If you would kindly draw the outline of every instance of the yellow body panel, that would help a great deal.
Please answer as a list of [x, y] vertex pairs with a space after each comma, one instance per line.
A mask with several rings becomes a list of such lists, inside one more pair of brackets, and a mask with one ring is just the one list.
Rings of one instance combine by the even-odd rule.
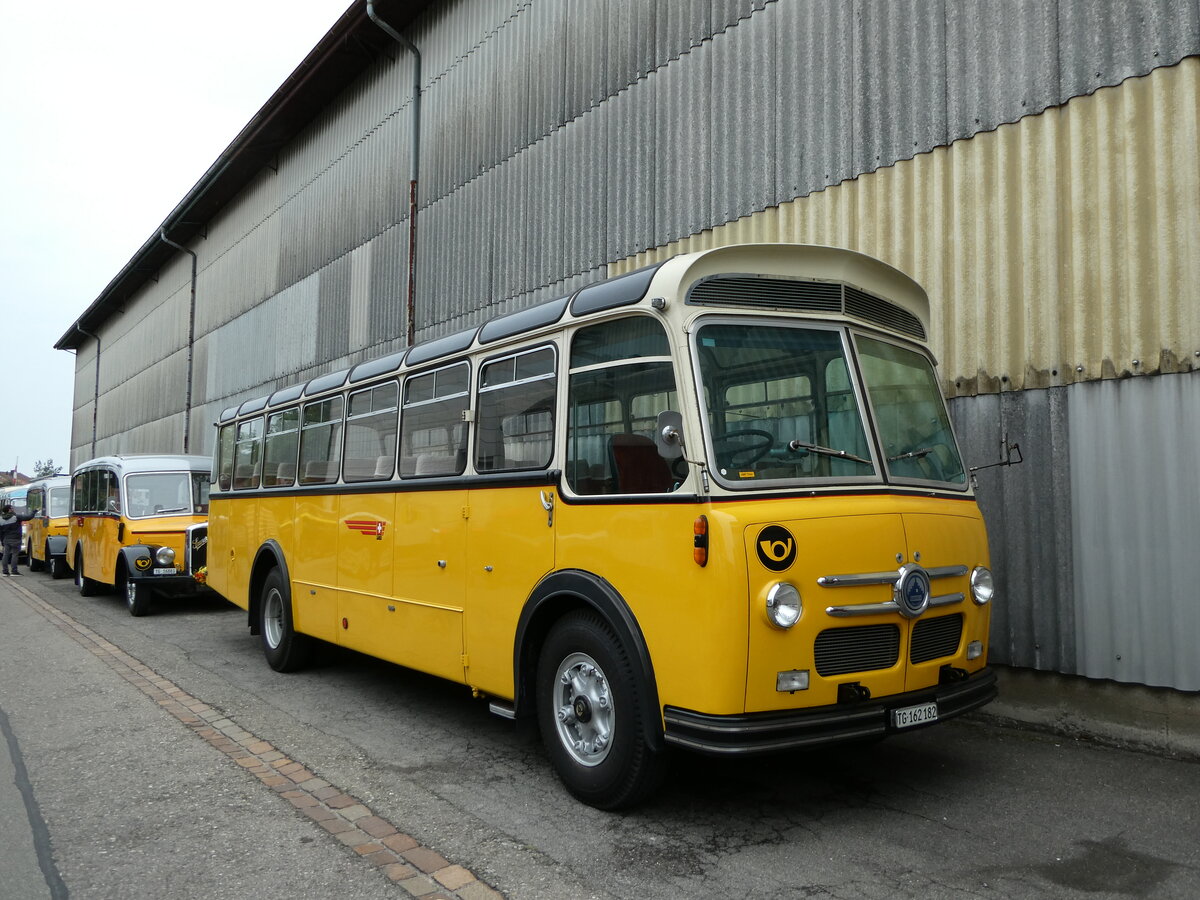
[[[861, 497], [828, 498], [756, 503], [757, 510], [745, 509], [744, 550], [749, 572], [750, 651], [746, 679], [746, 712], [836, 704], [838, 684], [856, 682], [877, 698], [937, 685], [941, 666], [951, 664], [970, 672], [984, 667], [985, 659], [965, 660], [967, 642], [986, 638], [989, 610], [970, 601], [969, 571], [976, 566], [988, 566], [985, 528], [974, 501], [903, 496], [873, 495]], [[919, 562], [923, 567], [964, 566], [969, 574], [932, 581], [934, 595], [962, 593], [963, 601], [948, 608], [931, 608], [914, 621], [895, 612], [845, 618], [828, 615], [827, 607], [885, 603], [893, 598], [893, 586], [885, 584], [830, 588], [817, 583], [821, 576], [895, 572], [902, 563]], [[815, 666], [814, 647], [817, 636], [827, 629], [880, 625], [896, 625], [901, 632], [897, 663], [888, 668], [821, 678]], [[914, 623], [942, 615], [961, 613], [964, 617], [963, 637], [953, 658], [941, 657], [916, 665], [906, 663]], [[759, 562], [754, 544], [763, 525], [780, 524], [796, 537], [796, 559], [787, 570], [775, 573]], [[766, 617], [765, 600], [770, 587], [783, 580], [799, 588], [804, 605], [800, 621], [786, 632], [772, 625]], [[776, 691], [777, 672], [808, 669], [810, 689], [789, 694]]]
[[28, 531], [27, 538], [32, 558], [40, 562], [46, 562], [46, 541], [51, 536], [68, 536], [70, 520], [69, 516], [49, 517], [36, 516], [27, 522]]
[[[517, 487], [471, 491], [467, 543], [467, 571], [464, 626], [468, 661], [468, 682], [481, 690], [507, 699], [513, 697], [513, 639], [524, 604], [538, 582], [555, 568], [555, 523], [563, 507], [554, 487]], [[543, 508], [543, 496], [555, 506], [550, 512]]]
[[[558, 517], [558, 569], [583, 569], [609, 581], [629, 606], [646, 639], [661, 703], [713, 711], [740, 710], [743, 704], [747, 635], [745, 560], [733, 540], [737, 523], [721, 505], [640, 503], [634, 504], [563, 504]], [[711, 539], [710, 561], [703, 569], [693, 561], [693, 522], [700, 514], [708, 514]]]
[[69, 518], [67, 554], [67, 564], [74, 568], [76, 550], [82, 550], [84, 573], [89, 579], [108, 585], [116, 585], [119, 553], [122, 547], [149, 543], [174, 549], [177, 561], [185, 559], [185, 539], [187, 527], [206, 522], [206, 516], [169, 516], [150, 519], [132, 519], [115, 514], [77, 514]]
[[[894, 571], [918, 554], [924, 568], [988, 566], [984, 524], [974, 500], [885, 494], [732, 500], [710, 503], [583, 503], [566, 500], [550, 487], [475, 488], [471, 490], [408, 491], [213, 502], [209, 584], [245, 608], [248, 601], [249, 561], [219, 559], [220, 548], [278, 541], [292, 573], [297, 630], [386, 660], [459, 681], [506, 700], [514, 697], [513, 656], [517, 623], [526, 602], [541, 579], [555, 570], [582, 569], [610, 583], [628, 605], [647, 644], [661, 703], [718, 716], [836, 704], [838, 684], [855, 681], [877, 698], [937, 685], [942, 665], [977, 671], [987, 660], [965, 658], [967, 643], [988, 640], [989, 610], [970, 601], [969, 574], [933, 581], [934, 594], [962, 593], [964, 599], [952, 607], [930, 609], [914, 621], [893, 612], [842, 619], [829, 616], [825, 607], [882, 603], [893, 597], [890, 584], [827, 588], [816, 583], [821, 576]], [[825, 629], [892, 623], [901, 630], [899, 660], [889, 668], [822, 678], [815, 669], [814, 640]], [[914, 623], [947, 614], [963, 615], [963, 631], [955, 655], [917, 664], [906, 663]], [[801, 591], [805, 609], [798, 624], [786, 632], [768, 623], [764, 600], [773, 583], [788, 580]], [[783, 525], [796, 540], [795, 561], [783, 572], [773, 572], [759, 562], [754, 544], [767, 525]], [[693, 521], [701, 514], [709, 520], [709, 563], [703, 568], [692, 560]], [[810, 689], [789, 694], [776, 691], [777, 672], [808, 669]], [[552, 526], [541, 495], [555, 494]], [[294, 528], [285, 518], [294, 505]]]

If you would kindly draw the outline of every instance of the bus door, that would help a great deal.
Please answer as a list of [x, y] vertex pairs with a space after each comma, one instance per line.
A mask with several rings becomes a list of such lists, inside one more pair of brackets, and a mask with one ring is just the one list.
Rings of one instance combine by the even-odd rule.
[[397, 495], [393, 489], [376, 488], [374, 483], [392, 480], [395, 471], [398, 385], [394, 380], [350, 393], [347, 404], [345, 449], [342, 468], [346, 488], [339, 498], [340, 508], [337, 531], [338, 599], [337, 642], [362, 652], [402, 663], [396, 652], [398, 623], [401, 619], [393, 593], [393, 545], [397, 524]]
[[343, 400], [340, 396], [306, 404], [302, 412], [299, 465], [296, 473], [300, 485], [316, 488], [325, 483], [332, 486], [327, 494], [317, 488], [296, 498], [294, 532], [296, 551], [289, 556], [293, 611], [296, 630], [330, 642], [338, 642], [337, 614], [338, 548], [340, 506], [336, 487], [340, 462]]
[[502, 696], [514, 696], [512, 641], [523, 606], [538, 582], [555, 568], [556, 487], [546, 473], [553, 457], [557, 382], [555, 346], [545, 345], [487, 360], [480, 368], [475, 423], [474, 468], [483, 477], [475, 481], [469, 496], [465, 624], [467, 681], [476, 688]]
[[387, 651], [378, 655], [409, 667], [461, 682], [464, 670], [463, 655], [462, 608], [465, 591], [468, 491], [459, 479], [466, 467], [467, 411], [469, 391], [469, 364], [463, 361], [407, 378], [404, 384], [400, 433], [399, 472], [402, 488], [396, 496], [395, 514], [396, 526], [392, 541], [393, 601], [385, 610]]

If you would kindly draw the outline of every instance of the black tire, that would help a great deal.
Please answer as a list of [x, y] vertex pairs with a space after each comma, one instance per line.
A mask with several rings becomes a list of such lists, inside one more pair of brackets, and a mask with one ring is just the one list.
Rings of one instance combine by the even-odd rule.
[[151, 591], [149, 587], [134, 580], [129, 579], [126, 573], [121, 580], [126, 606], [131, 616], [138, 617], [145, 616], [150, 612], [151, 600]]
[[272, 669], [279, 672], [293, 672], [305, 667], [310, 661], [314, 646], [312, 638], [295, 632], [289, 586], [278, 568], [273, 568], [265, 580], [259, 602], [259, 630], [265, 657]]
[[32, 545], [31, 542], [26, 545], [26, 554], [28, 567], [31, 572], [42, 571], [44, 567], [43, 561], [35, 558], [32, 552]]
[[567, 615], [553, 626], [541, 651], [536, 678], [538, 720], [545, 747], [562, 782], [577, 799], [597, 808], [609, 810], [632, 806], [643, 799], [659, 785], [664, 767], [663, 754], [647, 743], [645, 725], [652, 710], [645, 709], [631, 659], [612, 629], [596, 613], [580, 611]]
[[54, 556], [47, 550], [46, 563], [48, 571], [52, 579], [58, 580], [66, 577], [68, 569], [65, 563], [65, 558], [58, 556]]
[[81, 596], [87, 597], [96, 596], [100, 591], [100, 587], [99, 583], [87, 577], [83, 572], [83, 554], [81, 548], [77, 548], [75, 556], [74, 577]]

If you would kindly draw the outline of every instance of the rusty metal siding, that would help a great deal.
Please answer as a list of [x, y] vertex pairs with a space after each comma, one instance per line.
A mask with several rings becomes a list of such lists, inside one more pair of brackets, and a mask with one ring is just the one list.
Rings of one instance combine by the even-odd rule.
[[982, 395], [949, 401], [950, 411], [967, 466], [986, 466], [1000, 461], [1002, 439], [1018, 443], [1025, 462], [1014, 467], [985, 469], [976, 473], [976, 495], [988, 528], [992, 566], [999, 593], [992, 610], [990, 660], [1004, 664], [1065, 673], [1079, 673], [1074, 635], [1076, 616], [1070, 438], [1067, 409], [1069, 400], [1066, 387]]
[[794, 240], [852, 247], [896, 265], [927, 287], [933, 306], [932, 338], [950, 396], [1026, 388], [1040, 388], [1123, 375], [1185, 372], [1200, 364], [1200, 159], [1193, 150], [1200, 140], [1200, 57], [1178, 64], [1071, 101], [1066, 105], [821, 191], [779, 207], [627, 259], [612, 267], [614, 274], [699, 246], [751, 240]]

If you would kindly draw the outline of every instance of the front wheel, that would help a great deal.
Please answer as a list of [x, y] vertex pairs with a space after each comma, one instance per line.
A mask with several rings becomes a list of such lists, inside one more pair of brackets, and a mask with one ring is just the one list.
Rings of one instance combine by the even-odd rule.
[[150, 589], [126, 576], [124, 580], [124, 590], [126, 605], [131, 615], [135, 617], [139, 617], [147, 615], [150, 609]]
[[631, 659], [612, 630], [598, 615], [590, 612], [575, 612], [555, 624], [541, 650], [537, 672], [537, 704], [539, 724], [546, 749], [562, 782], [576, 798], [599, 809], [616, 809], [636, 804], [657, 786], [663, 771], [663, 756], [646, 741], [646, 717], [653, 712], [644, 708]]
[[51, 555], [47, 548], [46, 555], [46, 566], [52, 579], [58, 580], [64, 578], [67, 573], [67, 568], [64, 557]]
[[260, 633], [265, 656], [272, 669], [281, 672], [292, 672], [304, 667], [311, 658], [313, 643], [310, 637], [297, 633], [294, 628], [289, 586], [278, 568], [274, 568], [268, 575], [263, 586], [259, 607], [259, 617]]

